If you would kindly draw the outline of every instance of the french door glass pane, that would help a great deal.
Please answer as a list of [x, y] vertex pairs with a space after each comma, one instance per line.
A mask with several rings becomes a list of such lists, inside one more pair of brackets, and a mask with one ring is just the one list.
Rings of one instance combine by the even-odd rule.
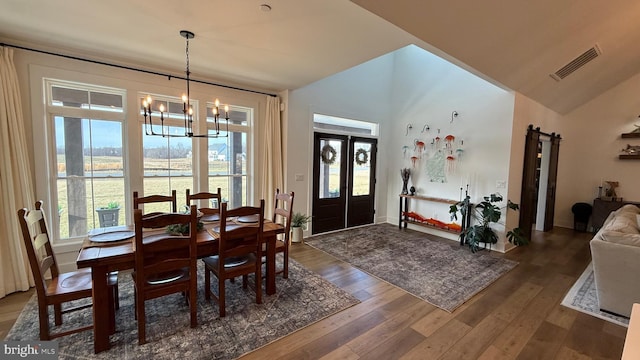
[[320, 184], [319, 189], [320, 191], [319, 198], [335, 198], [340, 197], [340, 191], [341, 175], [340, 171], [341, 165], [341, 161], [340, 156], [343, 143], [337, 140], [320, 140], [321, 157], [322, 157], [320, 164]]
[[369, 195], [370, 191], [371, 167], [371, 143], [355, 142], [354, 145], [353, 174], [353, 187], [352, 192], [353, 196], [358, 196]]

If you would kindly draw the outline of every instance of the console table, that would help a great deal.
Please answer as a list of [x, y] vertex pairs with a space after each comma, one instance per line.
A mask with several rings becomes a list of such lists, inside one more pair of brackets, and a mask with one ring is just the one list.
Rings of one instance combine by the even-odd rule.
[[442, 231], [458, 234], [460, 234], [460, 245], [464, 245], [464, 237], [461, 233], [470, 225], [471, 217], [471, 203], [468, 208], [466, 216], [462, 220], [461, 231], [446, 229], [434, 226], [430, 224], [410, 220], [406, 215], [409, 211], [409, 200], [412, 199], [422, 201], [427, 201], [447, 204], [451, 205], [459, 203], [455, 200], [431, 197], [425, 197], [416, 195], [400, 194], [399, 197], [399, 229], [403, 229], [403, 223], [405, 229], [409, 223], [412, 224]]
[[594, 233], [598, 231], [603, 225], [606, 219], [611, 212], [616, 210], [627, 204], [631, 204], [635, 205], [640, 206], [640, 202], [626, 201], [611, 201], [598, 198], [594, 199], [592, 215], [592, 225]]

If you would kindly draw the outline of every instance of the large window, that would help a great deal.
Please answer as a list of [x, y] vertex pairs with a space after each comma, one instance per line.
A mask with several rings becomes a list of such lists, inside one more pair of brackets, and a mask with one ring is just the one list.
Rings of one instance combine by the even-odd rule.
[[[220, 127], [219, 137], [208, 139], [207, 153], [208, 165], [209, 189], [214, 192], [220, 187], [223, 200], [229, 203], [230, 208], [247, 205], [248, 173], [247, 169], [248, 159], [248, 140], [253, 113], [252, 109], [235, 106], [230, 107], [228, 125], [224, 119]], [[208, 104], [207, 121], [208, 131], [213, 135], [216, 131], [213, 122], [212, 104]]]
[[[193, 192], [222, 190], [222, 198], [232, 207], [251, 204], [253, 199], [250, 185], [252, 142], [253, 107], [229, 105], [229, 120], [222, 119], [219, 137], [184, 137], [183, 105], [180, 98], [164, 95], [153, 95], [152, 109], [154, 118], [154, 128], [145, 127], [142, 99], [149, 93], [142, 89], [106, 87], [83, 83], [41, 78], [44, 82], [45, 111], [43, 115], [44, 123], [34, 122], [34, 140], [43, 144], [35, 155], [36, 165], [43, 172], [38, 172], [37, 191], [44, 200], [49, 213], [53, 241], [71, 239], [76, 241], [85, 237], [89, 230], [100, 227], [132, 224], [132, 191], [136, 190], [143, 196], [158, 194], [168, 195], [176, 189], [179, 210], [186, 204], [185, 194], [187, 188]], [[191, 100], [194, 111], [194, 133], [218, 131], [213, 122], [212, 102], [204, 97]], [[148, 204], [144, 212], [171, 210], [167, 204]], [[156, 136], [147, 132], [162, 134], [159, 109], [162, 104], [164, 133], [177, 136]], [[127, 92], [135, 95], [127, 98]]]
[[110, 208], [114, 212], [119, 212], [117, 219], [110, 220], [123, 225], [127, 214], [124, 205], [125, 190], [123, 147], [123, 105], [124, 91], [116, 89], [102, 88], [52, 81], [46, 81], [49, 118], [51, 124], [54, 155], [53, 165], [55, 181], [50, 183], [53, 203], [57, 204], [58, 218], [53, 220], [58, 222], [58, 238], [67, 238], [85, 236], [88, 230], [101, 226], [100, 210]]

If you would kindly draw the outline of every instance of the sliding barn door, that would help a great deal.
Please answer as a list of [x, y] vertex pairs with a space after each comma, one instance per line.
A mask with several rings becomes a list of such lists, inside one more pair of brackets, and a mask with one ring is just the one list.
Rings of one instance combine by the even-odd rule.
[[537, 167], [538, 145], [540, 137], [540, 132], [536, 130], [530, 125], [527, 132], [525, 146], [523, 172], [520, 207], [519, 226], [527, 237], [531, 239], [534, 215], [537, 204]]
[[554, 222], [555, 199], [556, 193], [557, 174], [559, 153], [560, 137], [559, 135], [551, 134], [551, 146], [550, 153], [546, 199], [544, 231], [548, 231], [552, 230]]

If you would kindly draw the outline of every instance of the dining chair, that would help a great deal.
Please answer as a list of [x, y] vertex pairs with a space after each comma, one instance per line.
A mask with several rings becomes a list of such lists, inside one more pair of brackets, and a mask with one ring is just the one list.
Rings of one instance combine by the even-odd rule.
[[[176, 190], [172, 190], [171, 196], [163, 195], [152, 195], [141, 197], [140, 198], [137, 191], [133, 191], [133, 206], [134, 210], [139, 209], [141, 204], [159, 203], [166, 202], [171, 202], [171, 212], [176, 213], [177, 211], [177, 201]], [[143, 215], [146, 216], [150, 216], [157, 215], [163, 212], [151, 212]]]
[[[209, 206], [202, 207], [198, 207], [198, 210], [203, 214], [202, 221], [205, 222], [218, 221], [219, 217], [220, 207], [222, 198], [221, 197], [221, 188], [217, 188], [217, 193], [203, 192], [191, 194], [189, 189], [186, 189], [186, 200], [187, 206], [191, 206], [192, 201], [197, 202], [201, 200], [208, 200], [207, 205]], [[214, 207], [212, 203], [212, 200], [216, 200]]]
[[[261, 261], [262, 255], [262, 237], [264, 222], [264, 200], [260, 200], [260, 207], [246, 206], [228, 210], [227, 203], [221, 203], [220, 226], [213, 229], [219, 234], [218, 243], [218, 255], [207, 257], [203, 259], [205, 267], [205, 297], [208, 301], [212, 297], [218, 302], [220, 318], [226, 315], [225, 307], [225, 280], [243, 276], [243, 288], [248, 288], [248, 274], [255, 274], [255, 283], [256, 303], [262, 303], [262, 283], [261, 279], [262, 265]], [[211, 289], [211, 273], [218, 278], [218, 296]], [[243, 225], [244, 219], [248, 219]]]
[[[42, 208], [43, 201], [36, 201], [35, 209], [29, 210], [24, 208], [17, 211], [23, 239], [27, 251], [30, 267], [34, 277], [38, 302], [39, 330], [40, 340], [49, 340], [75, 333], [93, 329], [93, 324], [64, 331], [55, 332], [50, 328], [49, 317], [49, 306], [52, 305], [54, 310], [54, 322], [56, 326], [62, 325], [62, 315], [90, 307], [92, 303], [62, 309], [62, 304], [68, 302], [92, 297], [92, 277], [90, 268], [61, 273], [50, 242], [50, 238], [44, 212]], [[108, 277], [109, 295], [108, 304], [110, 333], [115, 333], [115, 309], [117, 300], [116, 296], [118, 283], [117, 273], [110, 273]], [[50, 275], [50, 281], [45, 277], [48, 271]]]
[[[190, 193], [190, 189], [186, 189], [186, 202], [189, 207], [191, 204], [191, 200], [209, 200], [211, 205], [204, 207], [207, 208], [219, 208], [222, 201], [221, 193], [221, 189], [219, 186], [216, 193], [206, 192], [201, 192], [193, 194]], [[217, 200], [214, 207], [211, 203], [211, 200]]]
[[288, 278], [289, 248], [291, 244], [290, 234], [291, 230], [291, 223], [294, 198], [294, 192], [286, 193], [280, 193], [280, 189], [276, 189], [274, 205], [273, 222], [283, 225], [284, 229], [284, 233], [279, 236], [276, 241], [276, 248], [275, 246], [276, 253], [283, 253], [283, 268], [276, 271], [276, 275], [282, 273], [284, 279]]
[[[197, 213], [196, 206], [192, 204], [189, 214], [167, 213], [150, 216], [144, 216], [139, 208], [134, 211], [135, 243], [135, 262], [133, 275], [135, 287], [135, 312], [138, 324], [138, 341], [140, 345], [146, 343], [145, 301], [174, 293], [186, 293], [190, 312], [190, 324], [192, 328], [197, 326], [197, 272], [196, 268], [197, 260]], [[144, 235], [143, 229], [157, 229], [176, 224], [189, 224], [189, 235], [171, 234], [164, 232]]]

